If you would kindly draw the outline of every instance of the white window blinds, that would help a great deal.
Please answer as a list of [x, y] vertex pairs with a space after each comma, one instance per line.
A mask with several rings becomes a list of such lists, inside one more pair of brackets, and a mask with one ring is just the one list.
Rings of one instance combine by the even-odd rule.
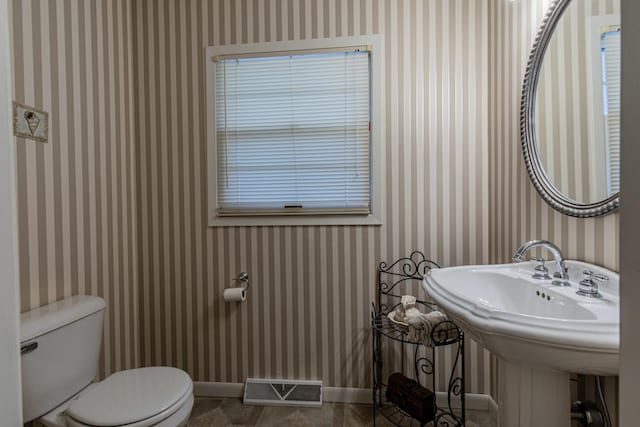
[[608, 31], [602, 34], [601, 44], [603, 63], [603, 83], [604, 97], [605, 131], [607, 151], [608, 181], [608, 194], [614, 194], [620, 190], [620, 119], [621, 111], [620, 107], [621, 65], [621, 34], [619, 29], [612, 31]]
[[368, 51], [346, 50], [329, 52], [272, 54], [259, 57], [218, 58], [215, 67], [216, 164], [218, 215], [308, 214], [368, 214], [370, 210], [370, 65]]

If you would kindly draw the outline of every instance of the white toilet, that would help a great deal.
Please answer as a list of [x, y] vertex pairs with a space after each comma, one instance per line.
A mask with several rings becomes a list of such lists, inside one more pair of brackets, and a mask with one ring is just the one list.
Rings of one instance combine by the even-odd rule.
[[23, 415], [25, 423], [36, 419], [48, 427], [87, 427], [91, 426], [112, 427], [120, 426], [133, 427], [174, 427], [186, 425], [194, 402], [192, 380], [184, 371], [169, 367], [150, 367], [117, 372], [100, 382], [92, 383], [97, 374], [103, 325], [104, 299], [92, 296], [73, 296], [22, 314], [21, 319], [21, 332]]

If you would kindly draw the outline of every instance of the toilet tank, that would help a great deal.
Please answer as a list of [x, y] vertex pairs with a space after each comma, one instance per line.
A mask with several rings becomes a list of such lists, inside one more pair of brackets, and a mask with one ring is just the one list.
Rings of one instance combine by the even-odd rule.
[[33, 420], [50, 411], [77, 393], [94, 380], [98, 370], [105, 303], [102, 298], [91, 296], [72, 296], [21, 314], [21, 345], [23, 418], [25, 423]]

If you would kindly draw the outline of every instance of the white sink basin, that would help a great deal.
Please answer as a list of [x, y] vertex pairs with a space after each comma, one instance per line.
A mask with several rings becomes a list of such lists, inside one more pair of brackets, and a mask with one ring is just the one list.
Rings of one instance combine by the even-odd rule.
[[[532, 279], [534, 265], [528, 262], [514, 264], [456, 267], [430, 270], [422, 285], [439, 307], [469, 335], [500, 358], [499, 380], [505, 402], [511, 398], [528, 399], [530, 404], [535, 400], [534, 392], [548, 396], [543, 403], [549, 412], [552, 400], [560, 411], [566, 400], [566, 414], [557, 415], [569, 425], [569, 373], [604, 375], [618, 375], [619, 356], [619, 277], [617, 273], [594, 265], [576, 261], [566, 261], [569, 272], [571, 287], [552, 286], [551, 280]], [[583, 270], [591, 270], [609, 277], [609, 281], [599, 282], [602, 298], [598, 299], [577, 295], [578, 283], [583, 277]], [[566, 425], [558, 418], [550, 419], [544, 418], [531, 425]], [[504, 419], [514, 423], [517, 419], [502, 413], [503, 425], [509, 425]], [[524, 378], [529, 378], [533, 383], [528, 385]], [[553, 271], [553, 263], [549, 262], [548, 267]], [[557, 395], [566, 391], [566, 397]]]
[[[573, 261], [566, 261], [572, 287], [561, 287], [552, 285], [549, 280], [532, 279], [533, 265], [527, 262], [515, 264], [457, 267], [431, 270], [424, 281], [425, 290], [445, 312], [474, 338], [503, 359], [530, 363], [568, 372], [603, 375], [618, 375], [619, 337], [619, 309], [618, 274], [594, 265]], [[584, 270], [591, 270], [608, 275], [609, 281], [601, 282], [600, 291], [604, 298], [596, 299], [577, 295], [577, 283], [582, 279]]]

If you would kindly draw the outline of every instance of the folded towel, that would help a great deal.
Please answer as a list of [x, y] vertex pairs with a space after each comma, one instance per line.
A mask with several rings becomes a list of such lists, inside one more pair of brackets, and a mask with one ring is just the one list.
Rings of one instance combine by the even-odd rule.
[[418, 341], [426, 346], [432, 347], [432, 346], [445, 343], [458, 337], [459, 331], [453, 322], [449, 321], [446, 315], [439, 311], [434, 311], [427, 313], [417, 313], [407, 317], [408, 328], [409, 332], [408, 339], [414, 341]]

